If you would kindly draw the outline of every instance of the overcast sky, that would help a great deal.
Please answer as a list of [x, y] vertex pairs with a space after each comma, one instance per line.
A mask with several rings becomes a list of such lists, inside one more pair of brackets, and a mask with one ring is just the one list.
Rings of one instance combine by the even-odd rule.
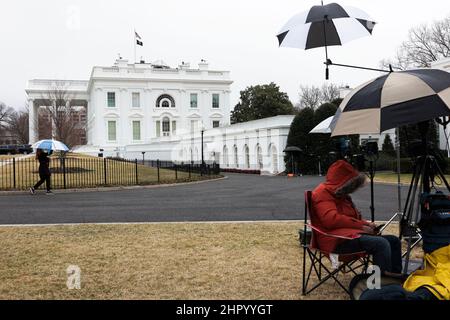
[[[234, 83], [232, 87], [232, 108], [238, 102], [239, 92], [247, 86], [275, 82], [287, 93], [293, 103], [298, 102], [299, 85], [321, 85], [324, 81], [324, 50], [320, 49], [304, 51], [296, 49], [278, 48], [276, 33], [296, 13], [307, 10], [321, 1], [299, 0], [137, 0], [12, 0], [2, 2], [0, 13], [0, 101], [17, 108], [23, 107], [26, 99], [24, 89], [28, 79], [42, 78], [75, 79], [88, 79], [93, 65], [111, 66], [119, 53], [126, 59], [133, 60], [133, 28], [143, 37], [144, 47], [138, 49], [138, 57], [143, 56], [147, 62], [162, 59], [175, 68], [182, 61], [190, 62], [193, 67], [202, 59], [206, 59], [214, 70], [230, 70]], [[334, 62], [377, 67], [381, 59], [393, 56], [398, 46], [406, 37], [409, 29], [414, 26], [438, 20], [450, 15], [450, 0], [341, 0], [339, 4], [355, 6], [367, 12], [378, 22], [373, 36], [356, 40], [343, 46], [330, 48], [330, 57]], [[331, 71], [331, 82], [355, 86], [378, 75], [377, 73], [334, 67]]]

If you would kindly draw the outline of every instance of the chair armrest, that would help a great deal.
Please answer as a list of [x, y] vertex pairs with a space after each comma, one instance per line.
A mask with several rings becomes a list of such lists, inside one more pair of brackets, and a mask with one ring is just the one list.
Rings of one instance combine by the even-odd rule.
[[335, 235], [327, 233], [314, 226], [310, 224], [307, 224], [311, 229], [321, 234], [321, 235], [333, 238], [339, 239], [350, 240], [354, 240], [354, 238], [347, 237]]

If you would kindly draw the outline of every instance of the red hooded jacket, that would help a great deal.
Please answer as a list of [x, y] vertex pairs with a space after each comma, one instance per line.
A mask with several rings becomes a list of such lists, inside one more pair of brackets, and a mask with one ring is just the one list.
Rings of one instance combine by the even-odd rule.
[[[359, 238], [362, 231], [362, 226], [367, 223], [362, 219], [359, 212], [355, 207], [349, 196], [339, 198], [335, 196], [336, 190], [352, 179], [358, 176], [359, 172], [355, 169], [346, 161], [340, 160], [333, 164], [329, 169], [326, 177], [326, 181], [318, 186], [312, 193], [312, 204], [315, 215], [315, 219], [311, 219], [314, 226], [328, 234], [341, 237], [352, 238], [352, 239]], [[346, 240], [315, 233], [316, 240], [320, 249], [329, 253], [334, 253], [336, 246]]]

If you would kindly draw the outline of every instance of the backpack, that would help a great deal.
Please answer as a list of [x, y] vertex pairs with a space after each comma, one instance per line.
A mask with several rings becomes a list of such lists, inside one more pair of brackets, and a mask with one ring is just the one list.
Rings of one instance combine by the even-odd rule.
[[441, 192], [434, 193], [423, 193], [420, 200], [421, 208], [421, 218], [419, 225], [423, 239], [423, 249], [425, 253], [431, 253], [440, 248], [450, 245], [450, 197]]

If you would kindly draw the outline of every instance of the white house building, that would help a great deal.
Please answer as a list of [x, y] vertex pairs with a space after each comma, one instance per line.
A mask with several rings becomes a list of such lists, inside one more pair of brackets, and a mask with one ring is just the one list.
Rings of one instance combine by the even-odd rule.
[[198, 64], [198, 68], [191, 68], [190, 63], [183, 63], [177, 68], [171, 68], [163, 62], [130, 64], [127, 60], [118, 59], [112, 67], [93, 67], [89, 80], [30, 80], [26, 89], [30, 111], [30, 144], [38, 140], [38, 126], [37, 121], [39, 108], [55, 101], [49, 101], [49, 94], [55, 87], [62, 88], [67, 94], [67, 104], [87, 108], [87, 145], [76, 148], [77, 152], [97, 155], [102, 149], [105, 156], [119, 156], [129, 158], [141, 158], [144, 151], [146, 159], [155, 159], [175, 161], [201, 161], [201, 133], [204, 132], [203, 147], [204, 159], [219, 162], [224, 168], [259, 169], [268, 173], [276, 173], [284, 171], [283, 153], [293, 116], [282, 116], [234, 125], [230, 125], [230, 89], [232, 82], [229, 71], [210, 70], [208, 63], [203, 60]]

